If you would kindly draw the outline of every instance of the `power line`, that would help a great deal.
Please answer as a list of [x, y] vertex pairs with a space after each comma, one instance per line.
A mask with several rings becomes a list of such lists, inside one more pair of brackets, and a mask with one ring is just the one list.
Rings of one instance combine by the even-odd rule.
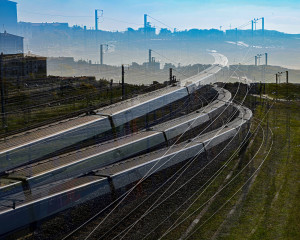
[[89, 15], [70, 15], [54, 14], [42, 13], [38, 12], [34, 12], [30, 11], [22, 10], [22, 12], [26, 12], [32, 14], [44, 16], [62, 17], [71, 18], [86, 18], [93, 17], [95, 16]]
[[[115, 201], [108, 206], [108, 207], [112, 205], [112, 204], [116, 203], [117, 200], [121, 200], [120, 201], [109, 213], [108, 216], [107, 216], [92, 230], [86, 238], [86, 239], [90, 237], [96, 230], [107, 218], [120, 204], [135, 188], [139, 183], [144, 181], [145, 179], [149, 177], [149, 175], [153, 169], [157, 164], [155, 164], [143, 177], [136, 185], [121, 196]], [[71, 233], [72, 234], [89, 222], [92, 218], [93, 219], [99, 215], [103, 210], [99, 212], [93, 217], [88, 221], [84, 223], [78, 228]], [[170, 147], [164, 154], [164, 155], [168, 153], [172, 147]], [[176, 142], [172, 145], [173, 146]], [[106, 210], [107, 208], [107, 207], [105, 208]]]
[[167, 27], [171, 29], [175, 29], [170, 26], [166, 24], [161, 21], [156, 19], [149, 15], [147, 15], [147, 16], [156, 21]]

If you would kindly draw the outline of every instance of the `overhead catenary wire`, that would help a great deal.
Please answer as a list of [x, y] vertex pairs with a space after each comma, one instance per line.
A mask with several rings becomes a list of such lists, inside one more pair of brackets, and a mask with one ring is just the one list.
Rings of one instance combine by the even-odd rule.
[[[173, 225], [161, 236], [163, 237], [171, 231], [175, 229], [177, 227], [182, 223], [185, 221], [196, 212], [199, 210], [206, 204], [214, 197], [218, 194], [233, 182], [241, 173], [241, 172], [245, 170], [254, 159], [258, 153], [258, 150], [256, 154], [251, 159], [236, 175], [227, 183], [211, 197], [208, 200], [195, 210], [186, 217], [184, 219], [174, 226]], [[262, 143], [259, 149], [263, 146], [264, 142], [263, 140]], [[266, 113], [264, 117], [263, 120], [266, 116]], [[273, 106], [274, 102], [272, 105]], [[264, 136], [263, 139], [264, 141]]]
[[[157, 200], [150, 206], [146, 212], [146, 214], [142, 214], [144, 215], [138, 219], [135, 223], [137, 223], [143, 217], [147, 215], [152, 210], [151, 208], [157, 203], [158, 199], [160, 199], [162, 195], [164, 195], [173, 185], [177, 180], [181, 178], [181, 177], [184, 173], [191, 165], [196, 159], [197, 157], [202, 151], [200, 150], [194, 157], [187, 166], [186, 165], [183, 167], [186, 167], [169, 187], [165, 190]], [[216, 135], [223, 129], [225, 128], [226, 124], [230, 122], [231, 117], [235, 115], [235, 113], [239, 110], [236, 110], [233, 114], [232, 112], [232, 116], [228, 118], [227, 122], [223, 125], [223, 127], [219, 129], [217, 134], [216, 132]], [[213, 139], [211, 139], [208, 144], [209, 145], [212, 140]], [[177, 191], [177, 189], [175, 192], [170, 195], [172, 195]], [[205, 165], [205, 167], [200, 170], [202, 170], [206, 167]], [[160, 201], [159, 206], [161, 203]], [[200, 132], [199, 136], [201, 134]], [[169, 195], [168, 199], [170, 197]], [[156, 205], [155, 209], [157, 207]], [[124, 236], [121, 238], [122, 239]], [[115, 239], [114, 237], [113, 239]]]
[[[90, 235], [86, 238], [87, 239]], [[122, 197], [124, 196], [123, 194]], [[125, 194], [125, 196], [126, 196], [126, 195]], [[115, 209], [115, 208], [114, 207], [114, 209]], [[100, 222], [100, 224], [101, 224], [101, 223]], [[96, 226], [96, 228], [97, 228], [97, 227]]]
[[[185, 204], [193, 197], [199, 192], [197, 191], [194, 193], [174, 211], [166, 218], [159, 224], [158, 224], [156, 228], [155, 228], [146, 235], [143, 239], [145, 239], [154, 232], [156, 231], [156, 229], [168, 219]], [[228, 167], [227, 166], [233, 158], [241, 148], [246, 142], [249, 138], [248, 136], [250, 132], [250, 129], [242, 142], [230, 157], [224, 164], [217, 172], [218, 172], [224, 168]], [[212, 160], [209, 164], [215, 159], [220, 156], [227, 147], [228, 146], [229, 146], [235, 137], [233, 137], [227, 144]], [[216, 173], [213, 173], [215, 174], [211, 176], [206, 183], [203, 184], [203, 186], [207, 184], [208, 181], [209, 181], [214, 177]], [[185, 185], [189, 183], [192, 179], [191, 179], [187, 181]], [[197, 172], [195, 176], [196, 176], [201, 172]], [[174, 193], [175, 195], [175, 192]]]
[[[228, 165], [236, 154], [246, 143], [251, 137], [251, 136], [245, 138], [246, 141], [242, 141], [244, 142], [236, 149], [234, 154], [231, 155], [231, 156], [218, 171], [217, 171], [203, 184], [199, 190], [198, 190], [181, 205], [182, 206], [185, 204], [193, 197], [197, 194], [199, 195], [197, 197], [186, 209], [169, 228], [165, 233], [168, 233], [168, 231], [173, 230], [172, 228], [176, 223], [188, 210], [202, 195], [208, 188], [217, 178]], [[173, 211], [171, 215], [168, 216], [166, 220], [171, 216], [177, 211], [181, 208], [179, 208], [174, 211]], [[199, 191], [207, 184], [208, 184], [206, 187], [200, 194], [199, 193]], [[259, 150], [253, 155], [255, 156], [258, 154]], [[214, 196], [213, 196], [207, 203], [212, 200]], [[258, 126], [254, 132], [256, 132], [259, 126]], [[262, 140], [261, 146], [263, 145], [263, 141]], [[189, 182], [191, 179], [187, 181]], [[186, 185], [187, 183], [183, 184]], [[208, 182], [211, 181], [210, 183]]]
[[[92, 18], [95, 16], [91, 15], [73, 15], [55, 14], [44, 13], [29, 11], [25, 10], [21, 10], [24, 12], [36, 15], [47, 16], [55, 17], [72, 18]], [[114, 18], [103, 16], [103, 20], [107, 19], [110, 20], [117, 22], [126, 23], [126, 24], [130, 24], [138, 26], [142, 26], [143, 25], [135, 22], [127, 22], [129, 21]]]
[[[153, 172], [158, 170], [156, 169], [157, 170], [153, 170], [155, 167], [159, 162], [159, 161], [155, 163], [153, 167], [151, 167], [151, 169], [147, 171], [147, 172], [139, 181], [134, 187], [129, 190], [125, 196], [126, 197], [135, 189], [137, 185], [138, 185], [142, 182], [147, 178], [150, 176], [152, 169], [153, 171]], [[110, 212], [104, 219], [104, 220], [101, 221], [97, 226], [85, 239], [88, 239], [93, 233], [100, 225], [101, 224], [107, 219], [107, 216], [109, 216], [116, 208], [118, 205], [119, 207], [120, 203], [125, 199], [123, 198], [117, 205], [117, 206], [113, 208], [113, 210], [111, 211]], [[171, 160], [173, 158], [171, 157], [168, 161], [161, 166], [159, 167], [161, 167]], [[167, 153], [171, 148], [170, 148], [164, 153], [164, 157]], [[174, 146], [175, 142], [174, 144], [171, 146]]]
[[147, 14], [147, 16], [161, 24], [171, 29], [175, 29], [170, 26], [155, 18], [154, 18], [151, 16]]
[[[272, 140], [270, 148], [267, 154], [261, 163], [251, 176], [248, 179], [231, 197], [225, 201], [225, 203], [216, 210], [212, 215], [195, 230], [185, 239], [187, 239], [189, 238], [205, 224], [217, 213], [228, 203], [229, 203], [234, 196], [243, 189], [250, 180], [256, 175], [263, 165], [270, 153], [272, 149], [274, 141], [273, 142], [273, 137]], [[272, 130], [269, 128], [271, 132], [272, 136], [274, 135]]]
[[[149, 210], [148, 210], [136, 221], [131, 226], [127, 232], [121, 239], [124, 238], [124, 237], [135, 224], [143, 218], [154, 210], [163, 203], [176, 193], [177, 191], [181, 189], [181, 187], [175, 191], [163, 200], [161, 201], [156, 205], [155, 204], [157, 203], [157, 199], [149, 208]], [[186, 167], [183, 171], [167, 189], [167, 190], [164, 191], [167, 192], [175, 181], [182, 177], [182, 175], [191, 165], [196, 159], [199, 156], [197, 155], [202, 153], [202, 151], [199, 151], [196, 156], [193, 157], [191, 161], [188, 165], [189, 166], [183, 166]], [[202, 172], [215, 158], [213, 160], [209, 162], [206, 166], [201, 169]], [[125, 228], [120, 234], [113, 238], [114, 239], [123, 233], [126, 229]], [[157, 228], [156, 228], [150, 232], [150, 233], [154, 232]], [[184, 184], [185, 186], [189, 181], [189, 180]], [[221, 152], [226, 148], [224, 147]], [[228, 143], [231, 143], [232, 139], [231, 141]], [[162, 195], [158, 198], [159, 199]], [[182, 170], [181, 168], [180, 170]], [[228, 147], [228, 144], [227, 145]]]
[[[125, 198], [127, 194], [128, 196], [128, 192], [127, 192], [123, 194], [117, 199], [107, 206], [107, 207], [96, 214], [91, 218], [76, 229], [71, 233], [67, 235], [69, 236], [64, 237], [65, 240], [67, 238], [79, 229], [85, 225], [93, 219], [95, 218], [102, 212], [110, 206], [111, 206], [118, 201], [122, 199], [124, 199], [124, 196]], [[131, 190], [132, 191], [134, 188], [131, 189]]]

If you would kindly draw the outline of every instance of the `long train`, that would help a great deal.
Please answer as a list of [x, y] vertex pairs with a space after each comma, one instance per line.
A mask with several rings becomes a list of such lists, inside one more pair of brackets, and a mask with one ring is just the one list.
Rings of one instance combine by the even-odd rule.
[[50, 216], [79, 204], [95, 198], [108, 195], [112, 195], [116, 196], [116, 192], [120, 192], [125, 187], [138, 181], [148, 173], [150, 175], [162, 171], [167, 168], [186, 161], [192, 158], [202, 152], [208, 152], [215, 147], [222, 143], [227, 142], [234, 138], [240, 141], [245, 137], [245, 133], [249, 128], [249, 124], [252, 117], [252, 112], [245, 107], [233, 105], [234, 109], [239, 114], [225, 126], [209, 132], [189, 141], [174, 145], [171, 149], [166, 148], [143, 155], [109, 165], [98, 169], [94, 168], [90, 173], [83, 174], [75, 178], [62, 180], [52, 183], [47, 186], [43, 185], [32, 188], [30, 193], [19, 192], [8, 196], [1, 201], [0, 214], [1, 229], [0, 234], [1, 235]]
[[191, 132], [198, 128], [203, 128], [208, 125], [213, 121], [221, 114], [224, 118], [228, 118], [233, 113], [233, 108], [229, 103], [232, 95], [229, 91], [214, 87], [218, 95], [217, 99], [208, 105], [196, 111], [189, 114], [155, 126], [148, 130], [139, 132], [135, 134], [116, 139], [95, 145], [76, 151], [51, 158], [40, 162], [27, 165], [23, 167], [12, 169], [2, 179], [2, 186], [0, 186], [0, 198], [25, 189], [30, 189], [36, 186], [77, 176], [84, 172], [88, 172], [96, 168], [100, 168], [151, 150], [160, 147], [166, 146], [179, 136], [185, 133], [188, 128]]
[[[188, 96], [205, 85], [216, 81], [215, 76], [227, 62], [223, 55], [215, 54], [216, 61], [221, 62], [203, 72], [178, 84], [107, 107], [95, 111], [95, 115], [71, 119], [2, 140], [0, 154], [0, 172], [8, 172], [4, 179], [0, 179], [0, 209], [1, 235], [42, 219], [98, 196], [113, 194], [117, 190], [136, 181], [155, 163], [159, 163], [160, 169], [156, 169], [153, 173], [191, 158], [196, 151], [208, 151], [211, 147], [229, 139], [248, 123], [252, 115], [251, 111], [243, 107], [239, 110], [230, 103], [231, 94], [227, 91], [218, 88], [218, 98], [203, 109], [197, 111], [132, 135], [106, 142], [73, 152], [19, 167], [42, 157], [48, 154], [103, 133]], [[203, 129], [212, 123], [222, 114], [227, 118], [233, 117], [226, 129], [219, 132], [212, 131], [191, 141], [188, 147], [181, 148], [182, 144], [176, 144], [170, 153], [165, 156], [162, 149], [149, 154], [136, 158], [148, 150], [154, 150], [175, 143], [178, 136], [184, 135], [187, 130]], [[238, 117], [232, 115], [234, 111], [239, 113]], [[168, 161], [171, 157], [173, 161]]]
[[169, 86], [165, 88], [149, 93], [100, 109], [94, 111], [95, 115], [87, 116], [83, 116], [58, 122], [50, 125], [5, 138], [0, 140], [0, 174], [8, 170], [28, 163], [64, 148], [68, 147], [80, 142], [111, 130], [144, 115], [188, 96], [195, 91], [209, 83], [214, 83], [216, 80], [216, 75], [223, 67], [227, 65], [227, 58], [220, 54], [214, 53], [216, 64], [195, 76], [187, 79], [174, 86]]

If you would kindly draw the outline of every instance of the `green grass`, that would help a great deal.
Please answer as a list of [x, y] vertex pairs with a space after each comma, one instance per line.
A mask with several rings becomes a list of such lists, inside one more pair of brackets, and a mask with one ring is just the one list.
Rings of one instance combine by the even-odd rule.
[[[287, 103], [276, 104], [271, 112], [272, 120], [271, 127], [274, 132], [274, 146], [272, 151], [262, 168], [240, 210], [240, 214], [237, 224], [233, 225], [228, 223], [230, 227], [228, 231], [221, 234], [220, 239], [300, 239], [299, 231], [300, 227], [299, 223], [296, 219], [300, 219], [299, 202], [299, 171], [299, 151], [300, 137], [299, 125], [300, 115], [298, 111], [299, 104], [291, 104], [287, 110]], [[286, 135], [286, 114], [290, 110], [291, 118], [291, 141], [289, 146]], [[275, 115], [277, 118], [275, 127]]]
[[276, 84], [267, 84], [266, 87], [266, 94], [274, 98], [284, 99], [295, 100], [299, 100], [300, 98], [300, 85], [291, 84], [287, 84], [283, 83], [285, 84], [278, 84], [276, 87]]
[[[18, 97], [19, 101], [14, 105], [10, 106], [11, 109], [7, 108], [6, 121], [6, 130], [2, 126], [2, 118], [0, 118], [0, 134], [8, 132], [14, 131], [39, 124], [49, 120], [59, 118], [65, 115], [71, 114], [75, 112], [93, 107], [97, 107], [101, 105], [106, 105], [110, 103], [110, 92], [105, 91], [99, 92], [90, 84], [82, 84], [80, 87], [72, 89], [63, 93], [59, 92], [53, 92], [54, 99], [52, 100], [59, 101], [54, 105], [47, 105], [42, 99], [39, 101], [32, 99], [27, 95], [20, 93]], [[126, 85], [126, 94], [130, 95], [137, 92], [146, 91], [150, 91], [145, 86], [131, 85]], [[113, 102], [117, 102], [121, 101], [122, 92], [121, 87], [115, 87], [113, 90]], [[77, 96], [83, 96], [83, 98], [78, 99], [72, 98]], [[27, 108], [31, 108], [31, 110], [23, 110]]]
[[258, 66], [250, 65], [233, 65], [232, 64], [231, 69], [235, 70], [234, 69], [238, 68], [238, 71], [245, 73], [248, 77], [256, 82], [262, 82], [266, 81], [266, 83], [275, 83], [276, 79], [275, 74], [279, 72], [283, 72], [283, 73], [280, 80], [281, 84], [286, 82], [286, 77], [285, 72], [288, 71], [289, 73], [289, 82], [292, 83], [299, 83], [300, 75], [300, 70], [296, 70], [284, 68], [285, 67], [275, 66], [270, 66], [272, 65], [266, 66], [262, 65]]
[[[300, 216], [300, 203], [299, 199], [300, 195], [299, 181], [300, 157], [299, 151], [300, 143], [300, 119], [299, 102], [281, 102], [275, 104], [269, 113], [268, 123], [274, 134], [273, 139], [273, 147], [271, 153], [267, 158], [250, 188], [241, 191], [227, 204], [214, 215], [211, 219], [206, 222], [219, 208], [225, 202], [242, 186], [253, 172], [263, 160], [271, 145], [271, 132], [268, 133], [268, 143], [264, 144], [262, 149], [254, 160], [238, 178], [218, 195], [200, 221], [195, 227], [200, 229], [188, 239], [211, 239], [215, 234], [215, 239], [222, 239], [226, 240], [239, 239], [247, 239], [251, 240], [266, 239], [300, 239], [300, 226], [299, 222]], [[237, 157], [207, 191], [192, 207], [188, 212], [189, 213], [200, 206], [211, 196], [215, 193], [224, 180], [229, 171], [237, 161]], [[233, 174], [237, 174], [256, 152], [262, 140], [262, 135], [260, 132], [256, 137], [255, 141], [248, 147], [246, 154], [240, 157], [240, 164]], [[178, 239], [185, 231], [197, 215], [199, 211], [164, 238], [165, 239]], [[254, 113], [254, 117], [261, 119], [266, 110], [265, 106], [258, 106]], [[287, 119], [288, 113], [290, 116], [290, 144], [288, 140]], [[264, 130], [266, 131], [266, 124], [263, 124]], [[231, 215], [228, 213], [234, 209]], [[253, 121], [254, 126], [257, 124]]]

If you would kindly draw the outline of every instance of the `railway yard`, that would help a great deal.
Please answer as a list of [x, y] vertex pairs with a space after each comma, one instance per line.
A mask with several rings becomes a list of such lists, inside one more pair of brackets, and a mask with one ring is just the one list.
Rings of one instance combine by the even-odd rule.
[[[284, 139], [283, 151], [287, 156], [284, 171], [292, 171], [287, 163], [297, 151], [296, 138], [298, 129], [293, 132], [293, 128], [299, 123], [299, 115], [296, 111], [299, 101], [279, 101], [275, 99], [260, 97], [257, 84], [226, 84], [217, 81], [227, 63], [226, 57], [220, 54], [214, 53], [216, 63], [197, 75], [180, 82], [103, 107], [91, 110], [86, 113], [2, 138], [0, 144], [0, 216], [1, 226], [0, 235], [5, 239], [180, 239], [197, 239], [201, 235], [203, 239], [258, 238], [270, 233], [256, 227], [264, 220], [277, 225], [271, 210], [283, 203], [278, 202], [282, 197], [281, 193], [287, 189], [293, 180], [289, 178], [284, 181], [272, 172], [280, 171], [278, 156], [282, 154], [279, 150], [279, 138]], [[290, 216], [291, 206], [297, 207], [296, 200], [291, 198], [285, 205], [287, 213], [280, 216], [284, 218]], [[292, 234], [293, 228], [287, 233], [285, 228], [274, 230], [275, 238]], [[252, 222], [247, 234], [237, 231], [236, 225], [248, 224]], [[266, 195], [270, 200], [261, 197], [261, 184], [271, 183]], [[251, 212], [255, 201], [263, 208], [260, 212]], [[282, 115], [281, 105], [286, 105], [286, 113]], [[277, 148], [278, 157], [271, 150]], [[251, 213], [255, 218], [245, 218]], [[285, 221], [296, 221], [292, 217]]]

